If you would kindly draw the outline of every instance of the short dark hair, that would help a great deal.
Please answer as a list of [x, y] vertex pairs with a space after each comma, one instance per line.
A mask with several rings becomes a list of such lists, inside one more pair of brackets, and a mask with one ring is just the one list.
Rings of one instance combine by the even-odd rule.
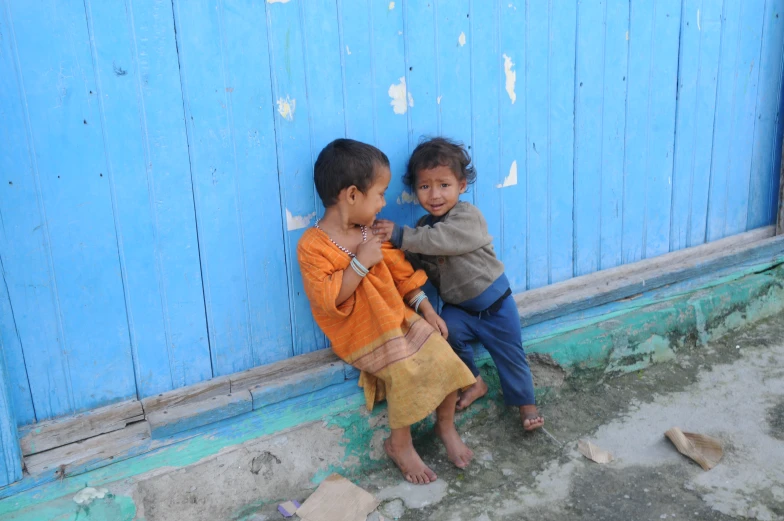
[[403, 181], [406, 186], [413, 187], [416, 183], [416, 176], [419, 171], [431, 169], [440, 166], [445, 166], [451, 169], [459, 181], [465, 180], [469, 185], [476, 181], [476, 171], [472, 164], [471, 158], [463, 144], [443, 137], [424, 138], [415, 149], [409, 160]]
[[389, 159], [382, 151], [371, 145], [354, 140], [341, 138], [331, 142], [321, 151], [315, 163], [314, 170], [314, 180], [317, 191], [325, 207], [330, 207], [337, 203], [338, 197], [341, 191], [351, 186], [355, 186], [364, 194], [373, 184], [378, 166], [389, 167]]

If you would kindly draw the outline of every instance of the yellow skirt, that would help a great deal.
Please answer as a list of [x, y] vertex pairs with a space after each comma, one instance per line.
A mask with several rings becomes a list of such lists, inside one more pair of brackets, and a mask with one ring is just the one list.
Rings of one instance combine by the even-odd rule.
[[457, 390], [467, 388], [476, 381], [471, 372], [454, 352], [446, 340], [424, 319], [408, 324], [408, 331], [403, 331], [404, 336], [393, 338], [351, 364], [362, 371], [358, 384], [363, 388], [368, 409], [372, 410], [374, 403], [387, 399], [390, 428], [394, 429], [409, 426], [425, 418], [438, 407], [447, 396]]

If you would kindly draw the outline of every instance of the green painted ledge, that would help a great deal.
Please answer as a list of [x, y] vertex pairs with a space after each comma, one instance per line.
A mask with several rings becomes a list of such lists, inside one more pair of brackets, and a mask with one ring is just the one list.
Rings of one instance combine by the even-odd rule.
[[[699, 287], [672, 287], [668, 295], [658, 292], [605, 306], [600, 313], [585, 313], [575, 317], [565, 317], [524, 330], [527, 352], [546, 354], [568, 371], [602, 368], [606, 371], [633, 371], [654, 363], [674, 358], [682, 347], [703, 345], [739, 327], [767, 318], [784, 310], [784, 267], [767, 265], [748, 267], [703, 281]], [[113, 496], [94, 501], [89, 507], [79, 507], [70, 498], [85, 486], [101, 487], [117, 481], [131, 479], [161, 467], [178, 468], [186, 467], [232, 446], [288, 429], [307, 422], [321, 421], [344, 430], [342, 463], [314, 474], [314, 485], [334, 471], [352, 477], [386, 464], [385, 459], [374, 459], [368, 449], [374, 432], [387, 427], [376, 424], [385, 407], [377, 407], [371, 415], [364, 410], [364, 400], [355, 382], [351, 380], [331, 387], [316, 394], [295, 398], [213, 426], [190, 438], [173, 445], [54, 483], [46, 484], [0, 501], [0, 521], [79, 520], [131, 521], [136, 519], [136, 506], [129, 496]], [[499, 400], [499, 387], [492, 363], [484, 353], [480, 365], [491, 386], [491, 399], [483, 401], [489, 407]], [[460, 423], [481, 412], [482, 408], [476, 407], [458, 417]], [[430, 427], [427, 420], [415, 427], [415, 436]], [[241, 520], [244, 507], [238, 510], [235, 519]]]

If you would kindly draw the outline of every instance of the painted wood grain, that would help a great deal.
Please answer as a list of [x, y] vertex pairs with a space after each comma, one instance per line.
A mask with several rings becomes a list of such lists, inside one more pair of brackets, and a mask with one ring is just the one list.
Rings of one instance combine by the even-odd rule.
[[17, 435], [17, 422], [14, 411], [14, 406], [9, 389], [10, 380], [4, 354], [0, 350], [0, 488], [22, 479], [22, 456]]

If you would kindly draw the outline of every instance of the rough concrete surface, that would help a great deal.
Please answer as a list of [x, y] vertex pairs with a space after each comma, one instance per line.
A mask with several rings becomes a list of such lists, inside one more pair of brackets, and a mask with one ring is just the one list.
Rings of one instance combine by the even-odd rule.
[[[347, 476], [382, 500], [372, 519], [452, 521], [536, 519], [546, 521], [565, 520], [756, 519], [763, 520], [784, 519], [784, 316], [769, 319], [704, 345], [698, 341], [670, 346], [676, 353], [671, 359], [631, 374], [593, 370], [566, 375], [547, 358], [531, 357], [537, 384], [548, 388], [540, 397], [547, 428], [563, 445], [541, 433], [523, 434], [516, 411], [504, 407], [497, 390], [461, 416], [461, 432], [476, 454], [475, 462], [463, 472], [452, 466], [425, 424], [417, 429], [416, 444], [424, 459], [439, 474], [439, 480], [428, 486], [407, 485], [380, 449], [385, 430], [372, 430], [385, 422], [384, 410], [372, 414], [356, 413], [369, 428], [357, 428], [351, 416], [313, 423], [276, 435], [235, 446], [195, 465], [179, 469], [163, 468], [107, 487], [110, 494], [79, 510], [78, 519], [91, 520], [121, 498], [133, 498], [135, 514], [110, 518], [155, 521], [259, 521], [283, 519], [276, 509], [278, 502], [307, 499], [317, 481], [336, 469], [363, 469]], [[707, 472], [675, 451], [663, 433], [672, 426], [717, 437], [724, 442], [725, 457], [717, 467]], [[613, 454], [616, 460], [604, 466], [588, 461], [576, 451], [576, 441], [585, 438]]]

